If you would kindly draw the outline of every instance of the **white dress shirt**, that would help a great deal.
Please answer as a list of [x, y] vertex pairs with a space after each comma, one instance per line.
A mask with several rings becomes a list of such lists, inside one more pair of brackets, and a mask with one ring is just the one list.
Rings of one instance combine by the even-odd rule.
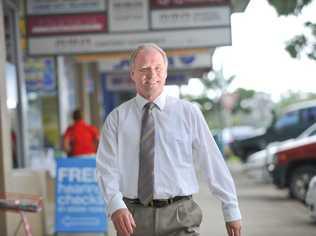
[[[195, 165], [204, 171], [210, 191], [221, 201], [225, 221], [237, 220], [241, 218], [233, 179], [215, 142], [204, 118], [200, 110], [189, 102], [168, 96], [163, 92], [154, 102], [156, 107], [153, 111], [155, 126], [154, 199], [163, 199], [194, 194], [198, 192], [199, 188], [195, 169]], [[148, 101], [139, 95], [124, 103], [112, 111], [108, 116], [103, 127], [97, 155], [97, 179], [105, 200], [110, 215], [120, 208], [127, 208], [122, 199], [124, 197], [137, 199], [139, 162], [139, 152], [142, 111], [143, 107]]]

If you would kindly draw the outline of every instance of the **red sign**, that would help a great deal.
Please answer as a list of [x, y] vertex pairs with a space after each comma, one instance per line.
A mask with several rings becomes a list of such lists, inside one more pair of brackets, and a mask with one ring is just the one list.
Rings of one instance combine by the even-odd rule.
[[179, 7], [189, 7], [208, 6], [227, 5], [229, 5], [230, 1], [231, 0], [151, 0], [151, 7], [154, 8], [160, 8]]
[[33, 36], [38, 35], [56, 35], [74, 33], [81, 33], [104, 32], [107, 30], [107, 20], [105, 14], [81, 14], [79, 15], [56, 15], [34, 16], [28, 16], [27, 25], [28, 34]]

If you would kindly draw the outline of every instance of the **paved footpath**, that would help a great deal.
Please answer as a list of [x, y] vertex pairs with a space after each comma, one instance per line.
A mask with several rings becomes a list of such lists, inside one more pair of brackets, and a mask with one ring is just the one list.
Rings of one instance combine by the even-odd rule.
[[[316, 236], [316, 224], [309, 219], [308, 212], [304, 205], [298, 202], [288, 198], [286, 191], [281, 191], [276, 189], [271, 185], [263, 184], [259, 184], [250, 179], [242, 172], [242, 168], [239, 164], [229, 165], [236, 183], [243, 217], [243, 229], [242, 236]], [[227, 236], [223, 219], [220, 202], [212, 196], [205, 184], [201, 181], [200, 188], [200, 193], [194, 197], [203, 210], [203, 220], [200, 231], [202, 236]], [[109, 236], [116, 236], [112, 225], [110, 222]]]

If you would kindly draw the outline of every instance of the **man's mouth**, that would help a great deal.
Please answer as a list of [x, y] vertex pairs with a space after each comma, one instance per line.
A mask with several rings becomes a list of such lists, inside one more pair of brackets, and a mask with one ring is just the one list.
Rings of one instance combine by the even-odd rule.
[[144, 84], [148, 86], [152, 86], [158, 83], [158, 81], [145, 81], [145, 83]]

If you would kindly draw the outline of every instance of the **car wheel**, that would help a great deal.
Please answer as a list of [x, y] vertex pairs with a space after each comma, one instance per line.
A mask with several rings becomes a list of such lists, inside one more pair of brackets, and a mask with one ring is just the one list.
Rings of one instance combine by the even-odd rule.
[[295, 169], [290, 178], [289, 188], [290, 194], [290, 196], [304, 202], [308, 187], [308, 185], [310, 181], [313, 176], [316, 176], [316, 167], [310, 166], [305, 166]]

